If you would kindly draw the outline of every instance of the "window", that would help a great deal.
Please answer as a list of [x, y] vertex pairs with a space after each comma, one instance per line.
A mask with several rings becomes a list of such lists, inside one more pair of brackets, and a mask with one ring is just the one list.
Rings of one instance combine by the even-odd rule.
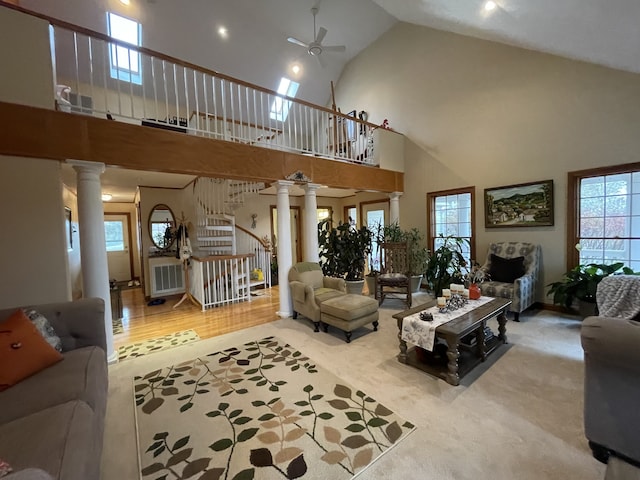
[[122, 221], [105, 221], [104, 224], [105, 229], [106, 251], [124, 251], [125, 247], [124, 238], [124, 231]]
[[475, 219], [474, 196], [475, 187], [427, 193], [427, 208], [428, 246], [433, 251], [440, 247], [444, 241], [441, 237], [453, 236], [465, 238], [469, 241], [468, 245], [463, 245], [463, 253], [467, 262], [475, 258], [475, 244], [474, 229]]
[[[640, 164], [619, 166], [569, 173], [569, 199], [573, 200], [569, 205], [568, 245], [567, 266], [572, 269], [576, 264], [594, 263], [610, 264], [618, 261], [635, 270], [640, 270]], [[575, 244], [580, 244], [580, 251], [574, 248]]]
[[[288, 115], [292, 102], [284, 99], [283, 97], [275, 97], [270, 109], [270, 118], [274, 120], [284, 122]], [[290, 97], [295, 97], [299, 86], [299, 84], [285, 77], [282, 77], [277, 92], [278, 94]]]
[[[111, 44], [109, 49], [110, 65], [110, 71], [111, 77], [117, 79], [141, 85], [141, 59], [140, 55], [136, 50], [127, 48], [116, 44]], [[137, 22], [110, 12], [107, 12], [107, 20], [108, 34], [115, 39], [137, 46], [141, 46], [141, 25]]]

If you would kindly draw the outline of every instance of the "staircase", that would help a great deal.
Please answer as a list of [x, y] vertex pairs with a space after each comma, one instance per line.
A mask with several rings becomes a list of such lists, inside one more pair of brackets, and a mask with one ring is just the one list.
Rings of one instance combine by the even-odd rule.
[[[259, 268], [264, 272], [265, 255], [255, 246], [249, 251], [239, 251], [236, 231], [246, 234], [235, 225], [234, 211], [245, 203], [245, 195], [257, 193], [266, 186], [262, 183], [200, 177], [194, 183], [193, 189], [196, 208], [196, 244], [195, 249], [210, 255], [210, 259], [194, 268], [194, 276], [198, 275], [203, 277], [195, 279], [201, 290], [203, 309], [207, 306], [246, 300], [250, 300], [250, 289], [252, 285], [263, 284], [267, 287], [267, 278], [259, 282], [252, 282], [250, 277], [252, 269]], [[246, 238], [241, 244], [248, 245]]]

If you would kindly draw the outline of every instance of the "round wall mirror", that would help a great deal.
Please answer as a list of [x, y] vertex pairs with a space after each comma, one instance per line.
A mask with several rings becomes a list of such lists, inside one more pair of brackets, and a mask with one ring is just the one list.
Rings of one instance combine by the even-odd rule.
[[159, 204], [154, 206], [150, 213], [148, 225], [149, 230], [149, 234], [153, 243], [158, 249], [165, 250], [170, 248], [173, 244], [175, 240], [175, 231], [176, 229], [175, 218], [170, 208], [167, 205]]

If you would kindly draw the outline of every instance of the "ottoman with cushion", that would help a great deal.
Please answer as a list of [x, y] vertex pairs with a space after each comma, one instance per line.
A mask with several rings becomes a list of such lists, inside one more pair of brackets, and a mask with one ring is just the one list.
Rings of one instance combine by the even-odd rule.
[[352, 331], [369, 323], [373, 323], [374, 331], [377, 331], [378, 323], [378, 302], [374, 299], [366, 296], [350, 294], [334, 297], [323, 301], [320, 306], [320, 320], [326, 333], [329, 324], [344, 331], [346, 336], [346, 343], [350, 342]]

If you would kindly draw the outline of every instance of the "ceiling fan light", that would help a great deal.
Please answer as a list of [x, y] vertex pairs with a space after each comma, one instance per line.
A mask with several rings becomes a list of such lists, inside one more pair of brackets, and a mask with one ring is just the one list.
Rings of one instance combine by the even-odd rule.
[[311, 45], [308, 50], [308, 53], [313, 56], [320, 55], [322, 52], [322, 47], [319, 45]]

